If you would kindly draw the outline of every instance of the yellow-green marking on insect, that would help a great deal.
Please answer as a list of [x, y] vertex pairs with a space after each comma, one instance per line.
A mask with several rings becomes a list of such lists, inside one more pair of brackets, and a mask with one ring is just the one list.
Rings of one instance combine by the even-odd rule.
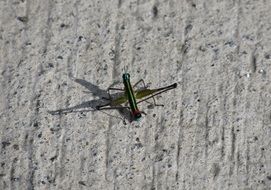
[[123, 81], [125, 88], [125, 92], [127, 96], [130, 106], [132, 115], [135, 120], [136, 120], [140, 119], [142, 115], [137, 106], [136, 98], [135, 97], [130, 81], [130, 74], [128, 73], [124, 73], [123, 76]]

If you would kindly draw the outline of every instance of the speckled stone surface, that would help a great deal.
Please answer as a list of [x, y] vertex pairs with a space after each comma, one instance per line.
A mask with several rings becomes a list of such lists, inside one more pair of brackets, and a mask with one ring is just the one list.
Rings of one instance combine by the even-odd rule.
[[[67, 0], [0, 0], [0, 7], [0, 148], [0, 189], [7, 190], [62, 189], [121, 190], [234, 189], [253, 190], [271, 189], [271, 13], [271, 0], [211, 0], [207, 1], [191, 0]], [[130, 73], [133, 84], [142, 79], [153, 88], [161, 87], [177, 82], [177, 88], [157, 97], [156, 102], [165, 105], [164, 107], [152, 107], [146, 102], [138, 105], [140, 109], [147, 113], [139, 122], [129, 122], [129, 112], [113, 110], [96, 111], [95, 107], [104, 103], [103, 97], [107, 97], [107, 88], [112, 85], [123, 87], [119, 82], [124, 72]], [[126, 118], [126, 124], [120, 118]]]

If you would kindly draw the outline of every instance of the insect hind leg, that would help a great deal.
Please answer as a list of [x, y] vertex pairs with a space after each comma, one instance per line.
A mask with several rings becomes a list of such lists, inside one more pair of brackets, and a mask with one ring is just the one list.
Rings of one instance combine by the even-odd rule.
[[154, 106], [159, 106], [164, 107], [164, 104], [157, 104], [154, 97], [152, 97], [154, 102]]

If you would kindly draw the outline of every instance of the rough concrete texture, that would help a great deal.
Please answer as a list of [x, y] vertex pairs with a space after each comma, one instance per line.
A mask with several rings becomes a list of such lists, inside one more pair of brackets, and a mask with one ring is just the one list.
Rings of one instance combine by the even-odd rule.
[[[0, 189], [89, 189], [108, 190], [119, 189], [123, 190], [204, 189], [271, 189], [271, 42], [271, 0], [210, 0], [206, 1], [194, 0], [61, 0], [0, 0], [0, 61], [1, 81], [0, 120], [1, 124], [0, 147]], [[147, 113], [139, 122], [129, 122], [127, 110], [120, 112], [115, 110], [95, 111], [95, 107], [105, 101], [101, 97], [107, 97], [106, 90], [110, 85], [124, 87], [118, 83], [125, 71], [130, 72], [132, 84], [142, 78], [154, 88], [178, 82], [178, 88], [167, 92], [157, 98], [157, 103], [165, 104], [165, 107], [153, 107], [147, 102], [139, 104], [139, 108]], [[119, 118], [109, 116], [125, 117], [127, 125]]]

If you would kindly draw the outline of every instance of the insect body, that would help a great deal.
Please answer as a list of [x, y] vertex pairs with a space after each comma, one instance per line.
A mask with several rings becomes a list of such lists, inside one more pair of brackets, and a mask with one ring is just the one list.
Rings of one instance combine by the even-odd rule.
[[[106, 109], [110, 109], [129, 108], [130, 110], [134, 120], [137, 120], [141, 118], [143, 113], [146, 114], [142, 111], [139, 111], [138, 107], [137, 105], [142, 102], [146, 101], [151, 98], [153, 99], [155, 107], [156, 106], [165, 106], [161, 104], [156, 104], [154, 97], [162, 93], [175, 88], [177, 87], [177, 83], [164, 87], [155, 89], [148, 89], [145, 84], [145, 83], [142, 79], [136, 83], [132, 88], [132, 86], [130, 82], [130, 74], [126, 73], [123, 74], [123, 79], [124, 89], [114, 88], [108, 88], [108, 89], [109, 99], [108, 99], [110, 102], [104, 105], [98, 106], [97, 107], [98, 110]], [[123, 95], [116, 98], [112, 98], [110, 93], [109, 92], [109, 91], [113, 90], [117, 90], [125, 93]], [[143, 83], [144, 87], [143, 89], [135, 90], [132, 89], [140, 83]], [[125, 103], [129, 103], [129, 106], [124, 107], [120, 105], [125, 104]]]
[[130, 106], [130, 108], [132, 112], [131, 112], [134, 119], [136, 120], [140, 119], [142, 115], [137, 106], [136, 98], [135, 97], [130, 81], [130, 74], [126, 73], [124, 73], [123, 76], [123, 81], [125, 88], [125, 93], [128, 99]]

